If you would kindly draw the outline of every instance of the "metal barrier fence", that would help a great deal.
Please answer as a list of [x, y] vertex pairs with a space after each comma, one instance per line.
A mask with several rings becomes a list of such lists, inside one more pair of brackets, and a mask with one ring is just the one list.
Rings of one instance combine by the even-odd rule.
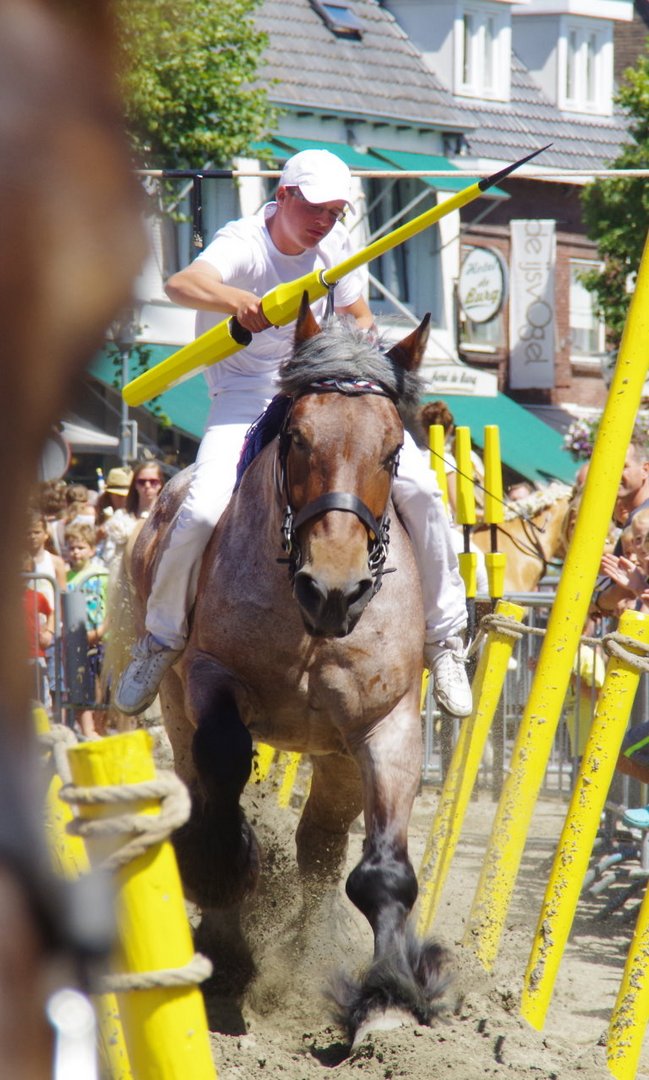
[[[478, 775], [477, 788], [491, 790], [495, 799], [499, 797], [520, 721], [528, 699], [536, 662], [554, 599], [555, 592], [542, 592], [525, 594], [508, 594], [506, 599], [526, 609], [525, 626], [534, 632], [522, 637], [515, 645], [502, 696]], [[595, 709], [598, 689], [594, 681], [580, 673], [580, 669], [592, 667], [592, 644], [581, 644], [575, 667], [573, 684], [565, 699], [561, 723], [558, 728], [542, 787], [543, 795], [570, 795], [580, 755]], [[426, 689], [423, 706], [424, 724], [424, 749], [423, 782], [435, 784], [443, 781], [459, 731], [460, 722], [442, 718], [435, 704], [430, 685]], [[632, 724], [649, 717], [649, 679], [642, 674], [632, 713]], [[620, 776], [610, 797], [621, 806], [629, 806], [629, 778]], [[614, 620], [601, 620], [597, 633], [602, 636], [614, 628]], [[488, 597], [479, 595], [478, 602], [490, 603]], [[604, 659], [600, 658], [596, 672], [601, 664], [603, 674]]]
[[[43, 702], [43, 665], [33, 664], [33, 698], [46, 704], [54, 722], [73, 724], [75, 711], [85, 708], [99, 709], [108, 707], [95, 702], [84, 674], [87, 652], [86, 599], [83, 585], [108, 576], [108, 571], [93, 568], [87, 578], [62, 594], [55, 580], [46, 574], [23, 573], [24, 582], [34, 588], [43, 583], [54, 598], [55, 624], [54, 642], [45, 657], [51, 700]], [[555, 596], [553, 590], [534, 593], [510, 595], [506, 598], [526, 609], [525, 625], [534, 633], [524, 635], [516, 644], [489, 742], [480, 767], [476, 788], [491, 790], [495, 800], [499, 797], [519, 725], [528, 697], [541, 642]], [[576, 774], [580, 750], [594, 713], [598, 687], [581, 676], [577, 662], [573, 685], [565, 700], [562, 722], [559, 726], [544, 779], [542, 793], [568, 797]], [[422, 782], [434, 784], [443, 782], [459, 730], [459, 721], [442, 720], [428, 685], [423, 702], [424, 728], [424, 756]], [[633, 724], [649, 717], [649, 679], [642, 675], [632, 714]], [[611, 793], [611, 805], [618, 808], [633, 804], [629, 789], [635, 782], [619, 775]], [[602, 620], [599, 631], [602, 636], [614, 626], [612, 621]], [[478, 603], [489, 603], [489, 597], [477, 596]]]
[[87, 573], [68, 585], [66, 593], [61, 591], [56, 580], [49, 575], [37, 572], [26, 572], [21, 575], [26, 588], [44, 593], [54, 612], [54, 639], [42, 659], [32, 658], [29, 663], [33, 674], [32, 693], [33, 700], [44, 705], [54, 722], [72, 724], [76, 710], [107, 708], [94, 700], [94, 685], [88, 675], [87, 599], [89, 590], [96, 590], [97, 580], [107, 581], [109, 570], [93, 567]]

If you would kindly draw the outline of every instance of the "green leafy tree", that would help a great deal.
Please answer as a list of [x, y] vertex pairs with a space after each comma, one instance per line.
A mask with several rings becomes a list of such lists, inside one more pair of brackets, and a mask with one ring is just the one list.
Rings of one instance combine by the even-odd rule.
[[265, 137], [276, 124], [276, 112], [268, 103], [265, 89], [254, 81], [267, 38], [255, 28], [252, 15], [262, 0], [117, 0], [116, 10], [122, 61], [122, 87], [126, 108], [126, 124], [139, 165], [144, 168], [201, 168], [211, 162], [217, 167], [228, 164], [233, 156], [247, 152], [252, 141]]
[[[584, 283], [596, 296], [598, 307], [607, 324], [611, 347], [618, 346], [624, 327], [630, 298], [628, 284], [638, 268], [649, 226], [649, 187], [645, 178], [616, 177], [596, 181], [586, 187], [582, 194], [583, 213], [589, 237], [596, 242], [604, 264], [602, 272], [594, 271], [584, 275]], [[611, 167], [618, 169], [646, 169], [649, 152], [649, 54], [640, 57], [636, 66], [625, 71], [623, 82], [616, 99], [629, 112], [629, 132], [634, 141], [624, 146]]]

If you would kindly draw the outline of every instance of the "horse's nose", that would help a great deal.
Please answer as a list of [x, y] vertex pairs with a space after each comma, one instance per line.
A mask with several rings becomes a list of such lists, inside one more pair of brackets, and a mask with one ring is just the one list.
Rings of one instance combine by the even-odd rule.
[[295, 574], [294, 595], [309, 629], [319, 636], [343, 637], [351, 632], [371, 596], [373, 582], [369, 575], [353, 582], [348, 585], [329, 588], [323, 581], [305, 569], [301, 569]]

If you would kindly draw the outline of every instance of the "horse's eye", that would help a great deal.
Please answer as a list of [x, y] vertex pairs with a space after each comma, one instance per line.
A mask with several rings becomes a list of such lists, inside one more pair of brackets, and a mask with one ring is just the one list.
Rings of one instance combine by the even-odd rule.
[[295, 429], [291, 429], [289, 433], [292, 445], [298, 450], [302, 450], [306, 449], [306, 443], [299, 431]]
[[398, 464], [400, 452], [402, 448], [401, 445], [385, 457], [384, 468], [390, 471], [395, 470]]

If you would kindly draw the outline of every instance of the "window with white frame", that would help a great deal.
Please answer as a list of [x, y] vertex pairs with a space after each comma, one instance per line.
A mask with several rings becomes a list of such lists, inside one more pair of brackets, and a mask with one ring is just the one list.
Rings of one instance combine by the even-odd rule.
[[500, 100], [510, 100], [511, 49], [511, 27], [509, 6], [473, 2], [460, 4], [455, 36], [455, 92], [462, 95]]
[[[413, 313], [430, 311], [433, 326], [442, 326], [444, 314], [439, 231], [438, 226], [432, 226], [406, 244], [401, 244], [373, 260], [369, 267], [370, 277], [369, 299], [373, 311], [378, 315], [390, 316], [403, 311], [404, 306]], [[417, 215], [431, 208], [436, 199], [435, 190], [414, 179], [392, 180], [368, 179], [367, 184], [367, 210], [370, 233], [370, 241], [411, 220]]]
[[605, 350], [605, 324], [597, 313], [595, 295], [586, 288], [583, 282], [584, 273], [601, 268], [600, 264], [594, 261], [571, 259], [570, 265], [569, 319], [571, 348], [571, 359], [578, 361], [592, 360], [599, 362], [601, 355]]
[[570, 111], [609, 115], [612, 111], [613, 73], [613, 45], [611, 24], [602, 20], [565, 18], [561, 19], [561, 28], [559, 40], [559, 90], [558, 99], [559, 107]]

